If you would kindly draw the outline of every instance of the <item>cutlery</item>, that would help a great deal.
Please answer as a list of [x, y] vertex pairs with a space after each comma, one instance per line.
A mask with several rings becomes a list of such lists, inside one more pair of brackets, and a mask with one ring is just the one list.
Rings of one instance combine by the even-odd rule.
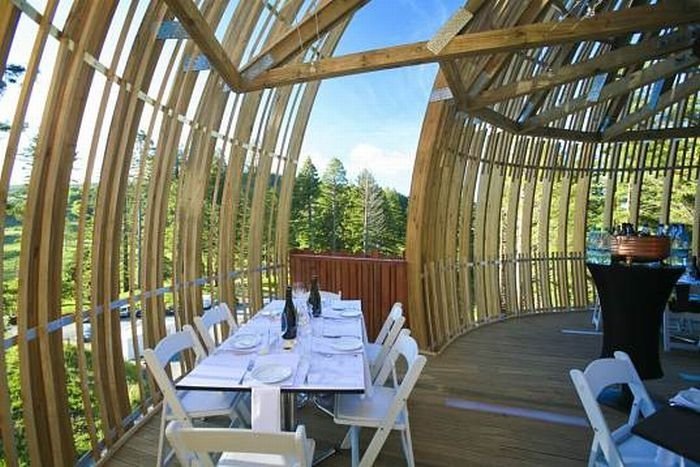
[[254, 365], [254, 359], [250, 359], [248, 363], [247, 367], [240, 379], [238, 383], [238, 385], [241, 385], [242, 384], [244, 380], [246, 375], [253, 369]]

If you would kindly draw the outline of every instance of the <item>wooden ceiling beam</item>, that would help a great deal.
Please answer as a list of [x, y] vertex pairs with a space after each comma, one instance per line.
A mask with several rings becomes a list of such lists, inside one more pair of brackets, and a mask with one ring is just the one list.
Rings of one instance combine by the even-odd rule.
[[687, 52], [677, 57], [672, 57], [630, 74], [624, 78], [609, 83], [602, 88], [597, 99], [591, 99], [586, 95], [577, 98], [566, 102], [559, 106], [550, 108], [530, 118], [523, 123], [523, 130], [527, 132], [546, 125], [550, 122], [560, 119], [570, 114], [598, 104], [603, 101], [611, 99], [628, 93], [633, 90], [662, 79], [668, 78], [688, 68], [700, 64], [700, 59], [691, 52]]
[[[477, 70], [472, 81], [468, 86], [468, 94], [473, 97], [489, 86], [502, 69], [512, 55], [500, 54], [498, 55], [493, 55], [487, 62], [480, 65], [480, 70]], [[550, 4], [550, 0], [537, 0], [529, 3], [518, 19], [517, 24], [522, 25], [533, 23], [546, 11], [546, 7]]]
[[258, 55], [243, 67], [241, 72], [244, 79], [249, 80], [253, 79], [269, 69], [285, 64], [298, 53], [304, 50], [314, 41], [327, 32], [349, 15], [353, 13], [366, 4], [370, 0], [326, 0], [297, 25], [291, 27], [288, 32], [267, 47]]
[[607, 141], [621, 134], [633, 126], [651, 117], [667, 107], [699, 91], [700, 89], [700, 75], [694, 75], [683, 82], [675, 86], [662, 94], [658, 101], [657, 105], [650, 107], [648, 105], [637, 111], [627, 115], [603, 131], [602, 136], [603, 141]]
[[456, 37], [436, 55], [426, 48], [427, 41], [323, 59], [314, 63], [293, 64], [269, 70], [250, 82], [246, 88], [253, 90], [386, 69], [491, 53], [506, 52], [562, 43], [613, 37], [617, 35], [691, 23], [700, 21], [700, 5], [686, 0], [637, 7], [597, 15], [591, 18], [580, 19], [569, 19], [559, 22], [540, 23], [465, 34]]
[[[466, 102], [467, 93], [462, 78], [459, 65], [455, 60], [444, 60], [440, 62], [440, 67], [458, 108], [463, 108]], [[477, 14], [479, 10], [486, 2], [486, 0], [474, 0], [469, 2], [462, 8], [469, 16], [460, 31], [464, 30], [473, 17]], [[425, 45], [434, 53], [437, 53], [434, 44], [430, 44], [437, 40], [434, 38]], [[441, 51], [454, 37], [446, 44], [439, 47]], [[442, 33], [438, 31], [438, 36]]]
[[200, 50], [207, 58], [211, 65], [232, 90], [239, 92], [243, 90], [243, 82], [241, 77], [236, 68], [217, 39], [213, 31], [199, 10], [195, 3], [191, 0], [165, 0], [170, 10], [179, 20], [183, 27]]
[[555, 71], [543, 73], [530, 79], [511, 83], [497, 88], [483, 91], [480, 95], [470, 99], [468, 103], [467, 109], [473, 109], [483, 107], [524, 95], [547, 90], [559, 85], [589, 77], [598, 74], [602, 71], [610, 71], [669, 54], [692, 47], [694, 40], [693, 36], [688, 32], [683, 32], [670, 35], [653, 38], [638, 44], [623, 47], [577, 64], [562, 67]]

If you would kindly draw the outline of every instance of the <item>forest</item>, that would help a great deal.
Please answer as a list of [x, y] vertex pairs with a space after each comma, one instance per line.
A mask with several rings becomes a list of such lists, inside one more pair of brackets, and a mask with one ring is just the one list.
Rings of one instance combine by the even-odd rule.
[[369, 169], [361, 170], [354, 183], [348, 180], [345, 168], [339, 159], [333, 158], [320, 176], [311, 159], [306, 157], [298, 171], [293, 194], [290, 227], [290, 242], [292, 248], [316, 251], [342, 251], [357, 254], [367, 254], [375, 252], [388, 256], [401, 256], [405, 247], [405, 232], [408, 204], [408, 198], [392, 188], [380, 187]]

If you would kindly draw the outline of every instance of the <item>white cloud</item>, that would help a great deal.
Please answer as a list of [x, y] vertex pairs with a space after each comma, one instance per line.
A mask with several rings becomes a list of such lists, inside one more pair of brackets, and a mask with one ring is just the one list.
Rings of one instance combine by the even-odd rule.
[[358, 174], [365, 168], [370, 171], [381, 186], [393, 188], [406, 195], [409, 193], [412, 173], [415, 158], [414, 154], [380, 148], [366, 143], [361, 143], [354, 146], [349, 155], [348, 160], [343, 161], [350, 181], [354, 181]]

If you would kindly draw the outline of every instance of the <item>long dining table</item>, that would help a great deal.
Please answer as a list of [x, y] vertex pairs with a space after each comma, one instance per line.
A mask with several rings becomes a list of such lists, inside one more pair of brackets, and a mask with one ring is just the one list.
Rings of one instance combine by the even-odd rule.
[[369, 369], [365, 352], [366, 333], [360, 300], [343, 300], [324, 303], [321, 317], [309, 317], [304, 302], [296, 301], [299, 312], [297, 338], [292, 342], [285, 342], [281, 337], [281, 316], [284, 305], [284, 300], [273, 300], [267, 304], [191, 371], [176, 383], [177, 390], [251, 391], [253, 387], [263, 385], [275, 385], [281, 387], [282, 429], [290, 431], [296, 427], [295, 394], [300, 393], [364, 393], [366, 389], [371, 387]]

